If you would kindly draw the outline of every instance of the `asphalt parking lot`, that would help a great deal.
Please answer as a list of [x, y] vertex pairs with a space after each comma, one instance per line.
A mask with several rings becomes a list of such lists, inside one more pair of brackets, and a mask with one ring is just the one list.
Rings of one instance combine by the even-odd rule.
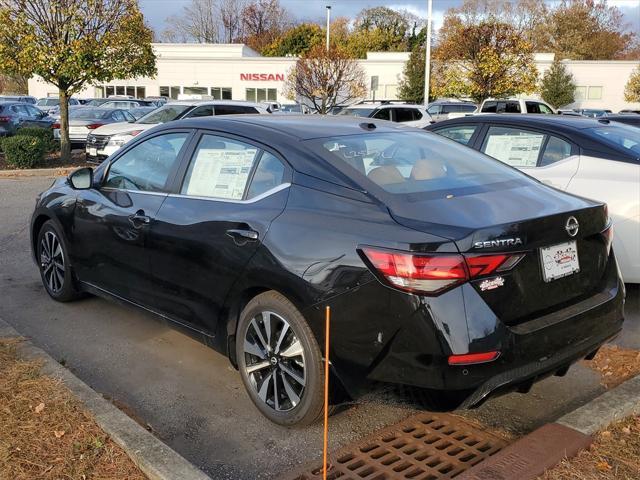
[[[49, 299], [41, 285], [37, 270], [31, 259], [28, 244], [28, 222], [36, 195], [52, 182], [51, 177], [0, 179], [0, 317], [72, 370], [83, 380], [99, 392], [113, 399], [143, 423], [148, 424], [161, 439], [215, 478], [272, 478], [292, 467], [318, 458], [321, 453], [322, 432], [319, 425], [304, 429], [287, 429], [275, 426], [258, 413], [244, 391], [240, 378], [223, 356], [141, 312], [96, 298], [92, 298], [69, 304], [58, 304]], [[526, 432], [575, 408], [603, 391], [596, 374], [582, 365], [577, 365], [563, 378], [550, 378], [535, 386], [529, 395], [512, 394], [490, 401], [478, 410], [463, 413], [491, 426], [517, 434]], [[346, 409], [331, 418], [331, 447], [336, 448], [415, 412], [408, 407], [388, 404], [372, 399]], [[631, 285], [628, 289], [627, 318], [624, 332], [616, 342], [623, 346], [640, 349], [640, 289]]]

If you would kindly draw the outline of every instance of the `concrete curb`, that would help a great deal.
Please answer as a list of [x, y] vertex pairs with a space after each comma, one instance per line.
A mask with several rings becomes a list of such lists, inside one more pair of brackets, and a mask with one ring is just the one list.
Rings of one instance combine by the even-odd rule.
[[[42, 372], [47, 375], [60, 379], [91, 413], [100, 427], [125, 451], [132, 460], [150, 480], [211, 480], [211, 478], [149, 432], [83, 382], [41, 349], [35, 346], [30, 341], [26, 340], [19, 347], [20, 356], [30, 359], [37, 359], [44, 362]], [[0, 337], [22, 337], [16, 330], [0, 318]]]
[[45, 176], [53, 176], [58, 177], [67, 175], [74, 170], [82, 166], [73, 166], [71, 167], [40, 168], [38, 169], [24, 169], [4, 170], [0, 170], [0, 178], [26, 177]]
[[558, 419], [556, 423], [566, 426], [587, 435], [592, 435], [601, 429], [616, 421], [628, 416], [640, 413], [640, 375], [630, 379], [611, 390], [604, 393], [593, 400]]

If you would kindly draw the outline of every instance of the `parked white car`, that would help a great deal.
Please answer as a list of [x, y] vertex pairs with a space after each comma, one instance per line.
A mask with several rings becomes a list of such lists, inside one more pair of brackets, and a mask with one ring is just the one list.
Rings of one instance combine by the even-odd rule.
[[432, 123], [432, 119], [425, 106], [420, 104], [414, 104], [396, 101], [363, 101], [344, 108], [336, 115], [344, 115], [369, 118], [397, 122], [407, 126], [422, 128]]
[[[605, 119], [578, 118], [561, 115], [477, 115], [442, 122], [432, 125], [427, 129], [480, 151], [514, 167], [555, 188], [580, 196], [606, 202], [613, 225], [613, 241], [614, 249], [623, 278], [628, 283], [640, 283], [640, 129]], [[537, 198], [530, 198], [531, 203], [537, 202]]]
[[86, 151], [87, 161], [97, 163], [101, 162], [119, 149], [126, 143], [142, 132], [160, 124], [185, 118], [202, 117], [217, 115], [242, 114], [265, 114], [269, 113], [263, 105], [244, 101], [220, 100], [198, 101], [177, 101], [169, 102], [137, 120], [133, 122], [111, 124], [95, 129], [87, 138]]
[[479, 113], [510, 113], [533, 114], [556, 114], [555, 109], [542, 100], [534, 99], [509, 98], [507, 99], [487, 99], [483, 101], [478, 110]]

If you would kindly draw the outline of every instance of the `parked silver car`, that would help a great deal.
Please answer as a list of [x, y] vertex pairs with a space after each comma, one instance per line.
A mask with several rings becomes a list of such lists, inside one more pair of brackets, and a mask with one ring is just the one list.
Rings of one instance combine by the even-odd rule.
[[15, 134], [18, 129], [25, 127], [33, 127], [50, 128], [54, 120], [45, 113], [33, 106], [29, 104], [15, 101], [11, 102], [2, 102], [0, 99], [0, 136], [7, 136]]
[[[71, 143], [85, 144], [87, 140], [87, 135], [92, 131], [102, 126], [113, 123], [126, 122], [132, 122], [136, 119], [126, 110], [120, 109], [98, 108], [84, 107], [70, 111], [69, 126], [69, 135]], [[60, 138], [60, 124], [54, 124], [53, 127], [54, 138]]]

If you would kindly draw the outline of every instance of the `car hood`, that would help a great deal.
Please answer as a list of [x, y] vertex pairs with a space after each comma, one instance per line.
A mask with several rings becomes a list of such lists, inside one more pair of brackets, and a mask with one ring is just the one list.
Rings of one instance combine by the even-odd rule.
[[147, 130], [157, 125], [158, 124], [144, 124], [125, 122], [119, 122], [102, 126], [94, 130], [94, 135], [107, 135], [112, 136], [118, 134], [125, 134], [129, 132], [134, 131]]

